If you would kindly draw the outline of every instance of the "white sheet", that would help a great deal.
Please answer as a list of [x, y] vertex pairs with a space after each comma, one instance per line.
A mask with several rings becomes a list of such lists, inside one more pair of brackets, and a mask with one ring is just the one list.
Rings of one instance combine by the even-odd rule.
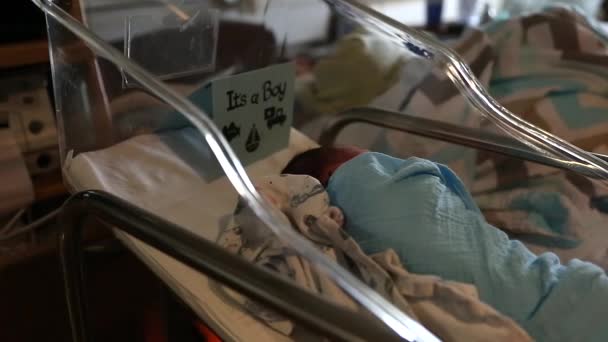
[[[225, 177], [207, 183], [200, 174], [204, 172], [203, 165], [196, 166], [197, 154], [204, 153], [203, 144], [193, 129], [188, 128], [159, 135], [145, 135], [136, 137], [103, 150], [81, 154], [65, 162], [65, 178], [75, 190], [97, 189], [106, 191], [213, 241], [217, 238], [220, 218], [234, 210], [238, 196]], [[246, 341], [280, 341], [288, 339], [272, 330], [242, 311], [226, 303], [209, 288], [210, 280], [194, 270], [125, 233], [117, 232], [118, 237], [131, 249], [201, 317], [225, 340]], [[288, 148], [246, 168], [251, 178], [271, 174], [278, 174], [293, 156], [316, 146], [314, 142], [293, 129]]]

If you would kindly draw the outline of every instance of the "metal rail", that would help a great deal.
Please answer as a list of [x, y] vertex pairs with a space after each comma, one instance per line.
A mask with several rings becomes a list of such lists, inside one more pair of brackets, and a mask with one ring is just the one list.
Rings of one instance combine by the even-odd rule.
[[[329, 118], [322, 132], [319, 143], [324, 146], [332, 146], [340, 132], [347, 126], [354, 123], [364, 123], [405, 132], [412, 134], [449, 142], [478, 149], [496, 153], [579, 173], [591, 178], [603, 179], [594, 167], [574, 162], [566, 162], [560, 159], [553, 158], [548, 155], [541, 154], [531, 149], [526, 145], [506, 136], [502, 136], [477, 129], [469, 128], [443, 122], [411, 116], [401, 113], [371, 108], [355, 108]], [[594, 153], [595, 156], [608, 162], [608, 156]]]
[[62, 229], [59, 239], [60, 256], [68, 307], [74, 342], [85, 342], [92, 341], [87, 329], [85, 278], [82, 238], [85, 220], [92, 217], [99, 219], [113, 228], [123, 231], [230, 288], [288, 317], [332, 340], [349, 341], [357, 340], [370, 341], [403, 341], [390, 328], [369, 314], [347, 310], [325, 300], [295, 285], [289, 281], [267, 270], [257, 267], [217, 245], [182, 228], [149, 213], [109, 194], [97, 191], [87, 191], [73, 195], [63, 206], [60, 215]]

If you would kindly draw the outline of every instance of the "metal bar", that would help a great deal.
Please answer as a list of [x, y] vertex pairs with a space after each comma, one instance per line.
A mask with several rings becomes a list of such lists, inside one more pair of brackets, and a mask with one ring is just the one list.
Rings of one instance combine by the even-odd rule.
[[111, 227], [125, 232], [147, 244], [199, 271], [240, 293], [296, 321], [328, 338], [343, 341], [361, 340], [366, 341], [399, 341], [403, 340], [387, 326], [372, 316], [361, 312], [350, 311], [329, 302], [295, 285], [289, 281], [269, 271], [255, 266], [236, 255], [230, 253], [214, 243], [106, 193], [97, 191], [86, 191], [74, 195], [64, 204], [60, 216], [62, 229], [59, 240], [60, 255], [73, 338], [74, 342], [85, 342], [92, 341], [87, 328], [85, 282], [85, 273], [82, 252], [83, 245], [81, 240], [85, 219], [92, 217], [100, 219]]
[[[449, 142], [482, 150], [493, 152], [582, 174], [590, 178], [603, 179], [596, 169], [583, 164], [565, 161], [546, 155], [541, 154], [531, 149], [526, 145], [508, 137], [482, 131], [478, 129], [469, 128], [438, 121], [416, 117], [401, 113], [371, 108], [356, 108], [331, 117], [323, 129], [320, 139], [320, 144], [324, 146], [332, 145], [341, 131], [350, 124], [357, 123], [364, 123], [405, 132], [412, 134]], [[594, 153], [595, 156], [608, 162], [608, 156]]]

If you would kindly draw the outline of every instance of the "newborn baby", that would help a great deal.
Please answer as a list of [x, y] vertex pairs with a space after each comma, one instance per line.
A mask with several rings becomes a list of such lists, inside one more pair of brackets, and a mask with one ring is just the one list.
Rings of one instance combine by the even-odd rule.
[[557, 341], [608, 341], [608, 327], [603, 323], [608, 314], [608, 278], [603, 270], [590, 263], [574, 260], [563, 266], [552, 252], [535, 256], [519, 241], [509, 239], [505, 233], [487, 223], [468, 192], [454, 173], [445, 166], [417, 158], [401, 159], [351, 148], [321, 148], [306, 152], [294, 158], [283, 172], [290, 174], [307, 174], [318, 178], [326, 186], [333, 205], [342, 209], [345, 217], [345, 228], [368, 254], [391, 248], [395, 250], [406, 268], [411, 272], [437, 275], [445, 279], [474, 284], [478, 289], [481, 299], [521, 324], [535, 339]]
[[[479, 300], [476, 289], [473, 285], [441, 280], [438, 276], [411, 274], [403, 267], [394, 251], [389, 249], [367, 256], [342, 228], [343, 220], [341, 210], [329, 204], [329, 196], [321, 184], [314, 178], [303, 175], [276, 175], [255, 180], [255, 185], [260, 194], [270, 202], [293, 228], [312, 243], [327, 257], [343, 267], [399, 309], [418, 321], [444, 341], [531, 341], [530, 337], [510, 319], [500, 314]], [[359, 306], [336, 284], [322, 272], [318, 271], [310, 262], [292, 251], [290, 245], [278, 238], [260, 222], [256, 216], [242, 200], [235, 211], [231, 222], [222, 229], [217, 242], [229, 250], [256, 264], [284, 275], [310, 291], [347, 308], [358, 310]], [[219, 287], [217, 293], [236, 303], [276, 330], [297, 340], [319, 340], [302, 338], [300, 329], [289, 320], [237, 294]]]

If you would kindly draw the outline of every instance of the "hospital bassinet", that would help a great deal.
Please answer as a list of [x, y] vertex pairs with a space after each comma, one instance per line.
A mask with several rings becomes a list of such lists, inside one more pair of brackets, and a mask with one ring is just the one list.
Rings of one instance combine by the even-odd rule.
[[[82, 310], [85, 299], [80, 281], [81, 271], [78, 227], [86, 215], [98, 216], [115, 228], [116, 235], [172, 288], [211, 327], [225, 340], [282, 340], [287, 338], [225, 302], [213, 289], [220, 282], [301, 322], [308, 328], [334, 339], [380, 339], [435, 340], [434, 336], [338, 266], [330, 262], [286, 225], [258, 195], [248, 178], [279, 173], [292, 156], [318, 145], [292, 128], [288, 144], [258, 160], [243, 166], [222, 132], [190, 96], [210, 81], [292, 62], [302, 49], [335, 42], [332, 30], [338, 20], [369, 30], [405, 55], [450, 81], [467, 99], [472, 111], [483, 115], [506, 133], [501, 137], [514, 144], [520, 137], [518, 148], [534, 159], [603, 179], [608, 175], [605, 161], [569, 145], [516, 118], [489, 98], [468, 73], [468, 68], [432, 38], [416, 32], [353, 1], [213, 1], [209, 0], [115, 1], [102, 0], [56, 1], [33, 0], [46, 14], [47, 18], [62, 162], [67, 186], [74, 192], [94, 189], [106, 191], [75, 194], [64, 210], [63, 260], [74, 339], [86, 340], [86, 318]], [[219, 230], [234, 210], [241, 196], [269, 228], [328, 274], [372, 316], [354, 313], [332, 305], [271, 274], [230, 255], [213, 245]], [[397, 118], [393, 128], [410, 126]], [[376, 123], [388, 122], [386, 117], [376, 115]]]

